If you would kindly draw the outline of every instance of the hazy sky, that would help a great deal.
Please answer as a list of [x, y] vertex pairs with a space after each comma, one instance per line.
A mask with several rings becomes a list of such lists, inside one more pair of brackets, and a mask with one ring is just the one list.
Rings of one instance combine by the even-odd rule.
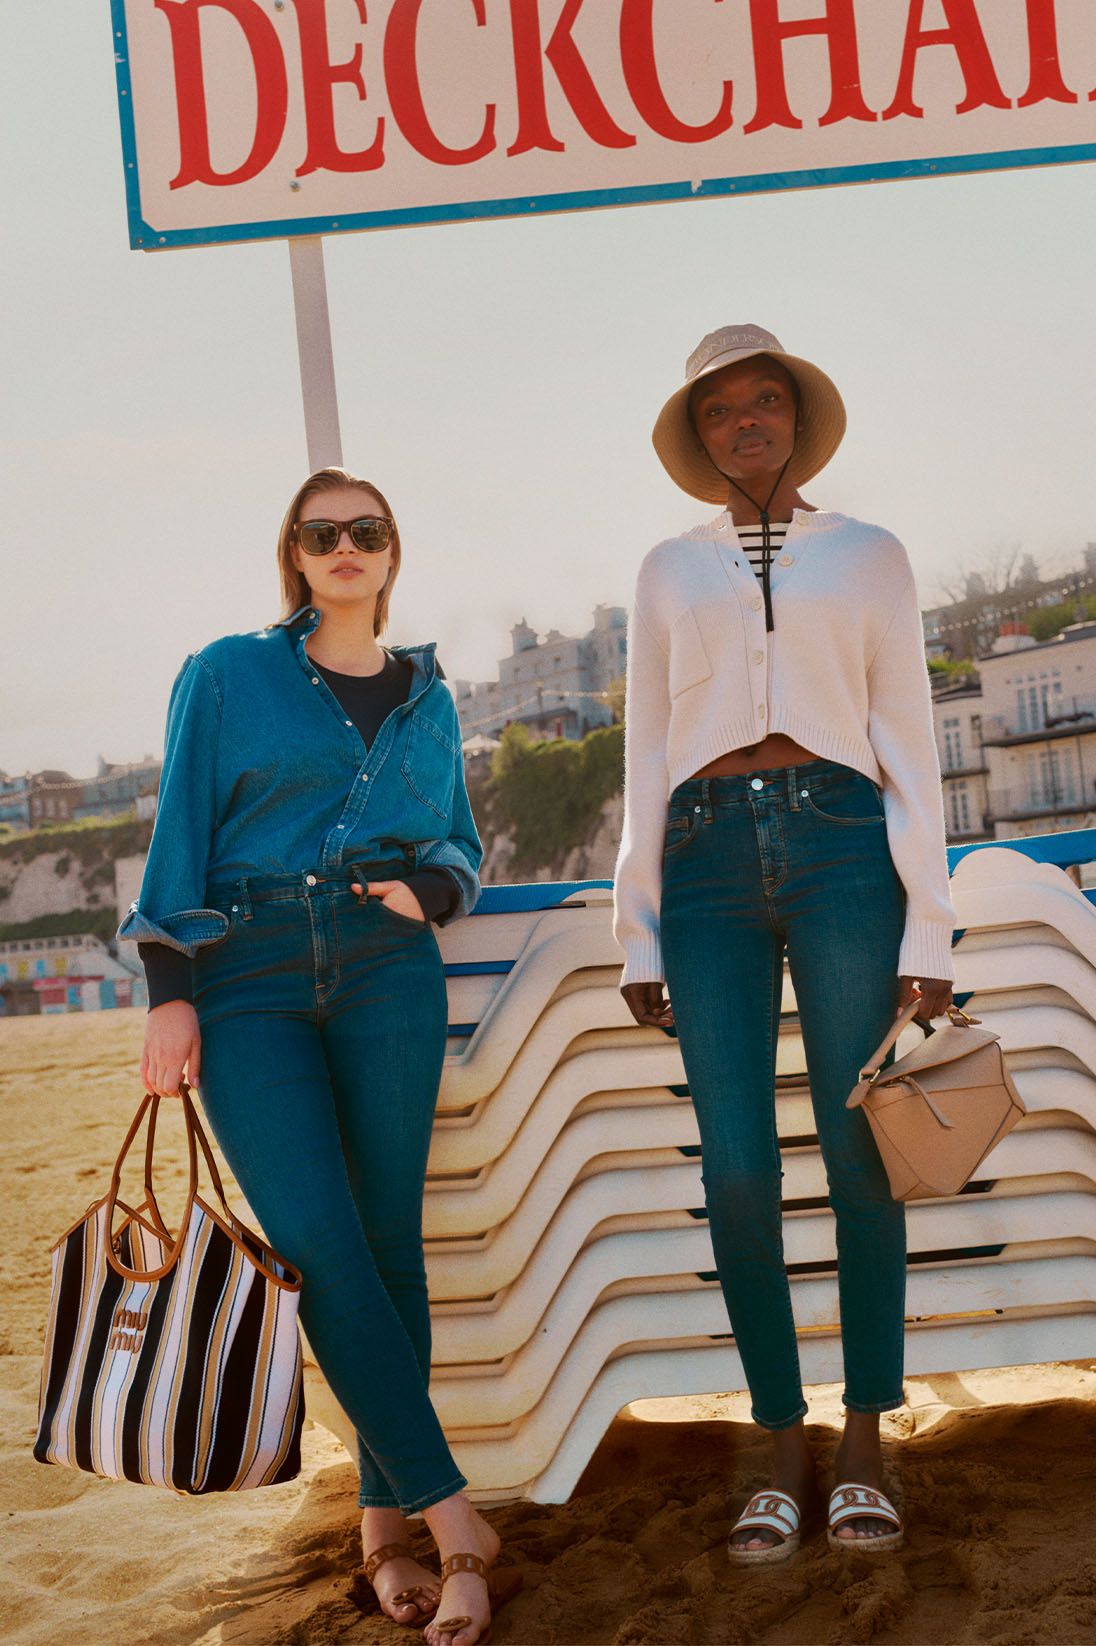
[[[665, 477], [648, 442], [651, 425], [699, 337], [721, 323], [756, 321], [832, 374], [846, 398], [850, 430], [836, 460], [807, 490], [811, 501], [888, 525], [908, 544], [926, 605], [957, 571], [1020, 546], [1049, 568], [1071, 564], [1096, 534], [1096, 507], [1088, 499], [1096, 424], [1095, 167], [1078, 166], [333, 237], [325, 244], [345, 461], [386, 490], [399, 518], [405, 553], [390, 639], [435, 639], [450, 677], [493, 678], [515, 620], [583, 633], [598, 602], [628, 604], [636, 566], [649, 545], [706, 513]], [[108, 0], [53, 0], [47, 10], [5, 0], [0, 125], [4, 146], [5, 249], [2, 278], [4, 597], [0, 611], [0, 770], [57, 766], [87, 776], [99, 754], [120, 762], [161, 750], [166, 694], [183, 655], [220, 634], [259, 626], [277, 613], [274, 538], [287, 498], [307, 472], [287, 249], [279, 242], [143, 254], [128, 250]]]

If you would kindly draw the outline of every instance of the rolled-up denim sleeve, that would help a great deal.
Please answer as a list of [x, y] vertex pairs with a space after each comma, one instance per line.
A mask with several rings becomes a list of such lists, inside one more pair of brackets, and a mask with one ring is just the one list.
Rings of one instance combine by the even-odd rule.
[[221, 912], [203, 907], [210, 850], [216, 819], [216, 772], [223, 700], [215, 674], [200, 653], [188, 657], [175, 682], [169, 705], [164, 759], [154, 832], [138, 898], [118, 927], [118, 939], [163, 944], [191, 957], [201, 948], [224, 937], [229, 921]]

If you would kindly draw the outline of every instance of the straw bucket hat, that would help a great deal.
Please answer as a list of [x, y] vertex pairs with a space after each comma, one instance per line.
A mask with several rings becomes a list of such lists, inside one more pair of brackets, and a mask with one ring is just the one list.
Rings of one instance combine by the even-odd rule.
[[706, 336], [689, 357], [685, 369], [685, 384], [668, 399], [657, 418], [651, 440], [666, 471], [683, 490], [702, 501], [726, 505], [729, 480], [716, 468], [700, 444], [689, 411], [689, 396], [695, 384], [705, 375], [760, 354], [777, 360], [793, 375], [799, 390], [798, 431], [787, 473], [794, 484], [801, 485], [818, 473], [833, 456], [846, 430], [846, 413], [840, 394], [831, 379], [812, 363], [787, 353], [774, 335], [755, 325], [726, 326]]

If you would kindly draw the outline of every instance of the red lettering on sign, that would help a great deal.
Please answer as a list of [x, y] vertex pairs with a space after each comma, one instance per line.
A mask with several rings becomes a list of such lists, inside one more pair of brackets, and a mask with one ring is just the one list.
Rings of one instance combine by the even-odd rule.
[[[336, 172], [355, 172], [377, 169], [384, 164], [384, 118], [378, 118], [374, 140], [366, 149], [345, 152], [339, 147], [334, 124], [333, 87], [336, 83], [350, 83], [355, 87], [361, 100], [365, 101], [366, 91], [361, 72], [362, 47], [359, 41], [348, 61], [336, 64], [331, 63], [327, 29], [325, 0], [293, 0], [297, 13], [301, 53], [301, 65], [307, 136], [307, 154], [295, 174], [303, 176], [320, 169]], [[352, 0], [363, 27], [367, 21], [365, 0]]]
[[564, 151], [564, 143], [556, 139], [549, 126], [545, 97], [543, 59], [550, 63], [569, 104], [587, 135], [600, 146], [611, 148], [633, 147], [637, 139], [616, 125], [600, 97], [588, 69], [570, 34], [584, 0], [567, 0], [546, 48], [542, 43], [538, 0], [510, 0], [519, 125], [514, 143], [506, 150], [509, 157], [537, 149]]
[[927, 45], [948, 44], [955, 50], [965, 80], [967, 95], [955, 111], [961, 114], [985, 106], [1008, 109], [1012, 106], [999, 84], [973, 0], [941, 0], [948, 22], [943, 29], [925, 30], [922, 23], [925, 0], [911, 0], [897, 90], [893, 101], [883, 114], [884, 120], [905, 114], [921, 119], [925, 111], [913, 101], [913, 83], [918, 52]]
[[[169, 185], [172, 190], [196, 182], [214, 186], [228, 186], [248, 181], [264, 169], [276, 153], [284, 131], [288, 102], [287, 80], [280, 44], [273, 24], [254, 0], [154, 0], [154, 6], [163, 12], [170, 26], [180, 141], [180, 169]], [[229, 172], [215, 172], [209, 148], [209, 135], [200, 32], [200, 9], [215, 5], [235, 18], [247, 41], [255, 76], [257, 101], [255, 133], [250, 152], [241, 165]]]
[[1030, 64], [1030, 80], [1028, 88], [1019, 100], [1018, 107], [1023, 108], [1047, 100], [1069, 103], [1077, 103], [1080, 99], [1066, 87], [1062, 76], [1059, 55], [1055, 6], [1055, 0], [1026, 0]]
[[[418, 22], [423, 0], [394, 0], [385, 36], [384, 51], [385, 79], [392, 113], [406, 140], [428, 160], [441, 165], [456, 165], [474, 162], [495, 149], [495, 104], [487, 104], [483, 130], [476, 142], [466, 148], [453, 148], [443, 144], [429, 123], [419, 82], [416, 47]], [[477, 27], [485, 27], [484, 0], [472, 0]]]
[[621, 59], [627, 86], [638, 113], [655, 133], [670, 140], [684, 143], [708, 141], [722, 134], [732, 125], [733, 81], [722, 82], [722, 98], [718, 112], [710, 121], [696, 125], [682, 121], [669, 107], [662, 89], [654, 49], [653, 12], [654, 0], [623, 0], [620, 24]]
[[779, 0], [750, 0], [757, 92], [757, 112], [743, 129], [746, 134], [774, 125], [800, 129], [803, 122], [792, 114], [788, 101], [784, 72], [783, 40], [799, 35], [818, 34], [826, 35], [830, 64], [831, 102], [819, 123], [824, 126], [850, 118], [874, 123], [878, 116], [866, 105], [861, 88], [855, 14], [852, 0], [825, 0], [825, 17], [787, 21], [779, 17]]

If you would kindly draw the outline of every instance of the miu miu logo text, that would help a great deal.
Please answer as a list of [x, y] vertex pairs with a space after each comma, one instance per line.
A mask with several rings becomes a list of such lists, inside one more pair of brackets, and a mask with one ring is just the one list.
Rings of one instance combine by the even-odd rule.
[[121, 1350], [135, 1352], [140, 1348], [148, 1318], [147, 1313], [140, 1313], [120, 1307], [114, 1315], [112, 1324], [114, 1329], [109, 1345], [110, 1350]]

